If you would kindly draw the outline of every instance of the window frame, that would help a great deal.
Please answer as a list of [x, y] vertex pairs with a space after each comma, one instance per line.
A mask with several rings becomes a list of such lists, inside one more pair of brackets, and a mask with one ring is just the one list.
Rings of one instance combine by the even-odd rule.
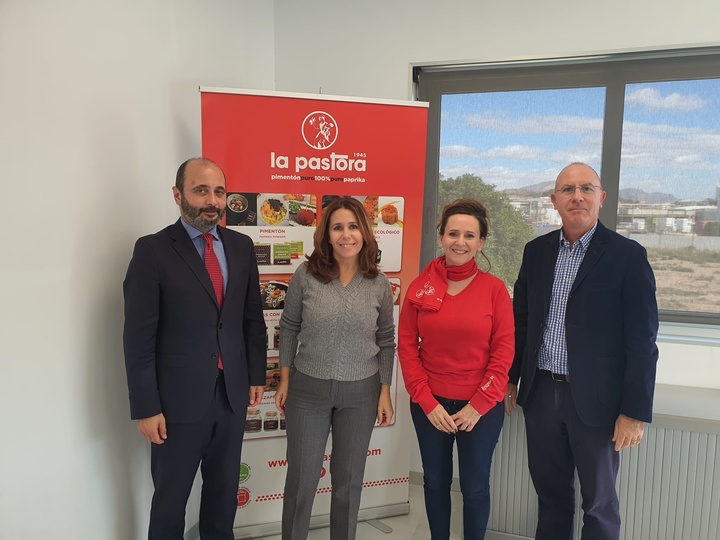
[[[618, 207], [625, 92], [628, 84], [720, 78], [720, 47], [697, 48], [563, 58], [453, 65], [413, 65], [414, 92], [419, 100], [429, 102], [424, 204], [424, 215], [435, 218], [424, 220], [422, 225], [421, 268], [435, 257], [437, 206], [437, 197], [439, 182], [441, 100], [443, 95], [454, 94], [571, 88], [604, 87], [606, 91], [603, 125], [601, 171], [604, 188], [607, 194], [600, 216], [601, 221], [612, 230], [616, 230]], [[661, 322], [698, 324], [720, 326], [720, 314], [661, 310], [659, 312]]]

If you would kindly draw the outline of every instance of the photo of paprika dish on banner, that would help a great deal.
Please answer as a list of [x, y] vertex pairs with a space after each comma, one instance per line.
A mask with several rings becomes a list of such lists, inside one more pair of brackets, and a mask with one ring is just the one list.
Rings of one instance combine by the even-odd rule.
[[226, 227], [244, 227], [240, 231], [253, 238], [258, 267], [261, 273], [282, 273], [292, 274], [299, 265], [312, 250], [314, 232], [317, 219], [316, 200], [314, 195], [302, 194], [249, 193], [228, 192], [227, 199]]
[[245, 431], [245, 439], [252, 439], [279, 436], [285, 436], [285, 421], [284, 414], [278, 412], [274, 402], [274, 394], [280, 380], [279, 358], [280, 320], [290, 280], [260, 280], [260, 289], [264, 320], [267, 328], [266, 333], [266, 346], [267, 356], [265, 390], [261, 403], [249, 408], [247, 412]]

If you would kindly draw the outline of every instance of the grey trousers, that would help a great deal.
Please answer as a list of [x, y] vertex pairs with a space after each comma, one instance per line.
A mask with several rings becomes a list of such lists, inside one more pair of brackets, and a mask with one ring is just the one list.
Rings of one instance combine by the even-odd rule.
[[341, 381], [316, 379], [293, 369], [291, 373], [285, 410], [287, 430], [287, 468], [282, 517], [282, 540], [305, 540], [308, 534], [313, 503], [322, 469], [326, 443], [332, 426], [332, 447], [330, 465], [331, 485], [330, 540], [354, 540], [355, 536], [367, 453], [377, 413], [380, 385], [378, 374], [360, 381]]

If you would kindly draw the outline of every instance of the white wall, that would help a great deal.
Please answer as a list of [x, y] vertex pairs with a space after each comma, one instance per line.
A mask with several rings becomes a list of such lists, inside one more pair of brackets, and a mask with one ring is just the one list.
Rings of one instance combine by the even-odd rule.
[[[0, 156], [3, 209], [8, 217], [0, 269], [0, 402], [3, 433], [0, 443], [0, 538], [20, 540], [42, 537], [121, 540], [144, 538], [149, 504], [148, 450], [129, 420], [121, 347], [122, 306], [121, 283], [135, 237], [161, 228], [178, 216], [169, 191], [176, 166], [186, 157], [200, 153], [198, 85], [314, 92], [401, 99], [410, 97], [410, 64], [559, 56], [620, 49], [662, 48], [720, 42], [720, 4], [715, 0], [611, 0], [600, 2], [514, 0], [510, 2], [408, 0], [355, 2], [278, 0], [64, 0], [0, 0]], [[668, 350], [670, 357], [696, 357], [692, 347]], [[416, 454], [411, 469], [421, 470]]]
[[720, 4], [715, 0], [608, 0], [601, 2], [569, 0], [456, 0], [449, 2], [433, 0], [368, 0], [361, 2], [339, 2], [335, 0], [275, 0], [276, 88], [280, 90], [316, 93], [321, 86], [324, 93], [384, 98], [405, 99], [409, 97], [409, 64], [414, 63], [453, 63], [547, 57], [561, 57], [607, 51], [670, 48], [699, 44], [717, 44], [720, 40], [717, 22], [720, 15]]
[[[503, 2], [482, 0], [457, 0], [450, 2], [431, 0], [367, 0], [363, 2], [338, 2], [334, 0], [275, 0], [275, 58], [277, 90], [334, 94], [397, 99], [411, 99], [411, 64], [446, 63], [562, 57], [618, 51], [676, 48], [720, 44], [720, 3], [716, 0], [609, 0], [602, 2], [567, 0], [515, 0]], [[661, 358], [658, 374], [659, 383], [720, 389], [720, 347], [660, 342]], [[660, 333], [720, 338], [720, 332], [663, 326]], [[414, 447], [410, 470], [421, 471], [419, 452]]]
[[2, 417], [0, 444], [0, 538], [16, 540], [46, 538], [125, 540], [145, 538], [151, 490], [148, 445], [139, 438], [129, 417], [121, 343], [122, 321], [121, 285], [135, 238], [169, 225], [178, 215], [170, 190], [178, 163], [201, 152], [199, 85], [272, 89], [274, 85], [273, 3], [267, 0], [64, 0], [1, 0], [0, 5], [0, 154], [3, 213], [7, 216], [0, 267], [0, 406]]

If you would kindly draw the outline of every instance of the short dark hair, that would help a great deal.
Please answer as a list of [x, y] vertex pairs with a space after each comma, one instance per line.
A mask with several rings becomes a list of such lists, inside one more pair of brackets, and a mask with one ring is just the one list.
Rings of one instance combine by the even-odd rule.
[[489, 223], [487, 210], [483, 204], [476, 200], [471, 198], [466, 198], [462, 199], [458, 199], [447, 205], [443, 208], [440, 220], [437, 227], [440, 235], [444, 235], [448, 220], [450, 216], [460, 214], [473, 216], [478, 220], [479, 224], [481, 238], [487, 238], [489, 231]]
[[222, 171], [224, 177], [224, 173], [217, 163], [207, 158], [201, 157], [194, 157], [188, 159], [181, 164], [178, 169], [176, 173], [175, 187], [182, 193], [184, 188], [185, 178], [185, 173], [188, 163], [195, 162], [208, 165], [215, 165]]
[[327, 283], [338, 277], [339, 271], [329, 239], [330, 225], [330, 218], [337, 209], [347, 209], [353, 213], [357, 221], [359, 229], [363, 238], [363, 245], [358, 256], [360, 270], [366, 278], [375, 278], [379, 273], [376, 261], [378, 245], [374, 235], [369, 217], [363, 205], [355, 199], [350, 197], [341, 197], [334, 200], [322, 210], [322, 215], [314, 234], [314, 251], [308, 258], [308, 272], [322, 282]]
[[[443, 208], [441, 216], [437, 226], [438, 232], [440, 236], [444, 235], [448, 220], [453, 215], [468, 215], [476, 218], [479, 224], [480, 236], [483, 239], [487, 239], [489, 232], [489, 221], [487, 209], [483, 204], [475, 199], [469, 198], [458, 199], [447, 205]], [[485, 253], [481, 249], [480, 254], [491, 264]]]

